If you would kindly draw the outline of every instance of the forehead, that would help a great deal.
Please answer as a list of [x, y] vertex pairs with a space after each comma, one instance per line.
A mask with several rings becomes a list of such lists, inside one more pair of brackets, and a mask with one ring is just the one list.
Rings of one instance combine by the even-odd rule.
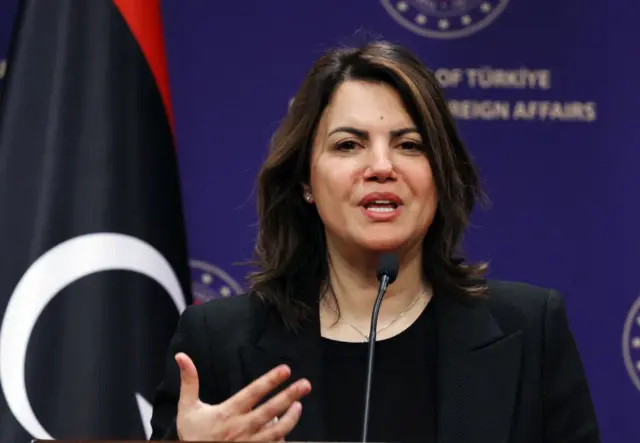
[[370, 129], [377, 128], [385, 130], [400, 126], [405, 127], [412, 124], [412, 119], [403, 104], [400, 95], [390, 86], [385, 84], [359, 81], [348, 81], [343, 83], [338, 87], [325, 111], [323, 118], [326, 130], [331, 130], [332, 127], [346, 125]]

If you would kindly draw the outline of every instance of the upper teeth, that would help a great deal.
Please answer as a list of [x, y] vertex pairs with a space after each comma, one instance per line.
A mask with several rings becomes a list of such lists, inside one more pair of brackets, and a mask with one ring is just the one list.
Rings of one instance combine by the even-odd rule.
[[392, 201], [388, 200], [375, 200], [377, 201], [373, 201], [370, 203], [377, 204], [389, 204], [393, 203]]

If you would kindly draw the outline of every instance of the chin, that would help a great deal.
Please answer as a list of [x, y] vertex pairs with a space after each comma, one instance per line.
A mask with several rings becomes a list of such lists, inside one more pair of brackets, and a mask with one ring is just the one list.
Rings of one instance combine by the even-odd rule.
[[373, 236], [363, 241], [359, 242], [362, 248], [369, 250], [373, 252], [388, 252], [397, 250], [406, 245], [407, 239], [403, 237], [401, 238], [397, 236]]
[[379, 224], [365, 228], [356, 233], [350, 240], [361, 249], [376, 253], [395, 252], [405, 249], [410, 245], [415, 244], [419, 239], [413, 227], [401, 226], [391, 226], [382, 224]]

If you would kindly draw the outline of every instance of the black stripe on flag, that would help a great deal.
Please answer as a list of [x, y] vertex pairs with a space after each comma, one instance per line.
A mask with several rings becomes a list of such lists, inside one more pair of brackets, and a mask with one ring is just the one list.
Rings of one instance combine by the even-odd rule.
[[179, 317], [180, 306], [191, 303], [187, 254], [177, 164], [171, 129], [154, 76], [125, 20], [110, 0], [24, 1], [17, 20], [0, 109], [0, 309], [2, 320], [0, 334], [0, 373], [3, 391], [0, 397], [0, 442], [25, 443], [32, 437], [61, 439], [80, 438], [123, 439], [146, 438], [144, 418], [162, 374], [166, 349]]

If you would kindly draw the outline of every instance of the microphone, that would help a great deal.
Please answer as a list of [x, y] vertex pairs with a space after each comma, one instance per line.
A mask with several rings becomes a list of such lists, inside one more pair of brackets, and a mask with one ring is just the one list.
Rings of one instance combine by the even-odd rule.
[[362, 435], [362, 442], [366, 443], [368, 431], [369, 414], [372, 379], [375, 342], [376, 342], [377, 322], [381, 303], [388, 286], [396, 280], [399, 269], [398, 261], [395, 255], [391, 253], [386, 253], [381, 256], [378, 266], [376, 275], [379, 282], [379, 287], [377, 296], [372, 313], [370, 332], [368, 339], [368, 356], [365, 395], [363, 424]]

